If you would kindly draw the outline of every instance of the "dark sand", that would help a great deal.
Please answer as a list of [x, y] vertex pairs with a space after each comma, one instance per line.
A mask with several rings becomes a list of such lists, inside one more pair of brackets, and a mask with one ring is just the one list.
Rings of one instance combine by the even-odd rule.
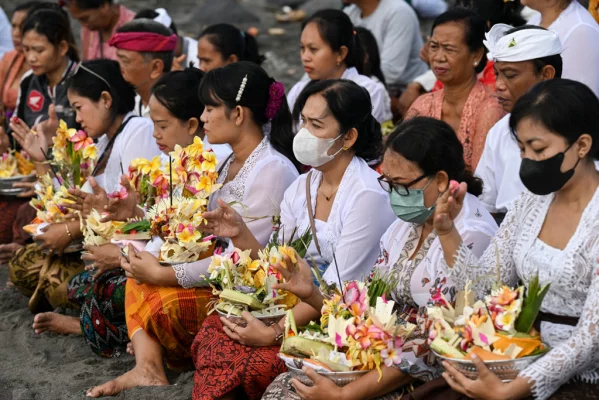
[[[114, 359], [104, 359], [97, 356], [87, 347], [82, 337], [51, 334], [36, 335], [31, 327], [34, 316], [27, 310], [27, 299], [13, 288], [7, 287], [7, 266], [0, 266], [0, 400], [41, 400], [86, 399], [85, 390], [114, 378], [134, 367], [134, 358], [126, 354]], [[258, 39], [262, 53], [268, 58], [263, 65], [270, 74], [285, 84], [287, 91], [304, 74], [299, 58], [300, 23], [279, 25], [275, 22], [272, 3], [281, 3], [281, 0], [250, 0], [244, 1], [222, 0], [173, 0], [169, 1], [123, 0], [120, 2], [136, 11], [146, 8], [166, 7], [178, 26], [179, 31], [194, 37], [203, 29], [205, 21], [218, 22], [232, 22], [245, 29], [255, 25], [261, 30]], [[162, 399], [177, 400], [190, 399], [193, 385], [193, 371], [180, 375], [174, 374], [168, 375], [172, 386], [156, 388], [139, 388], [128, 391], [115, 398], [122, 399]], [[336, 8], [341, 4], [341, 0], [308, 0], [304, 6], [308, 13], [327, 6]], [[10, 17], [15, 5], [24, 2], [20, 0], [0, 0], [0, 5]], [[287, 32], [282, 36], [269, 36], [267, 30], [271, 26], [283, 27]], [[228, 3], [228, 7], [223, 8], [223, 3]]]

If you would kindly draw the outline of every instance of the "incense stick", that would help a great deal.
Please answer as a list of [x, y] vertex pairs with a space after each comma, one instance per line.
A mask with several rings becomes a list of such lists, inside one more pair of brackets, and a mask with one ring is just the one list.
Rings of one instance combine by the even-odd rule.
[[341, 280], [337, 262], [336, 257], [335, 251], [333, 251], [333, 258], [335, 265], [336, 272], [339, 284], [340, 284], [340, 288], [341, 298], [345, 304], [344, 291], [343, 285]]
[[172, 159], [170, 153], [169, 155], [169, 183], [170, 189], [169, 187], [170, 193], [170, 205], [172, 208], [173, 204], [173, 194], [172, 175]]

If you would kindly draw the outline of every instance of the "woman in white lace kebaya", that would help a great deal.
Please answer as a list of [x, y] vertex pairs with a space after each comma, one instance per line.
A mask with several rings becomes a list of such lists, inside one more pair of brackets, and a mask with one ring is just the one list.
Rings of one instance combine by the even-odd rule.
[[[460, 210], [466, 188], [464, 183], [441, 198], [435, 215], [435, 228], [441, 240], [450, 279], [459, 287], [480, 276], [496, 271], [496, 259], [498, 251], [503, 284], [516, 285], [520, 280], [527, 284], [538, 273], [541, 285], [552, 284], [542, 304], [539, 318], [541, 337], [552, 348], [546, 355], [524, 370], [514, 381], [503, 383], [476, 358], [475, 363], [479, 370], [479, 379], [471, 381], [447, 364], [444, 377], [453, 389], [477, 399], [522, 399], [532, 395], [536, 398], [597, 398], [599, 378], [599, 277], [596, 273], [599, 250], [599, 175], [592, 161], [599, 156], [599, 101], [587, 86], [565, 79], [542, 82], [517, 101], [510, 119], [510, 127], [516, 134], [522, 154], [521, 179], [527, 190], [509, 212], [489, 247], [480, 258], [471, 252], [454, 226], [454, 216]], [[475, 286], [478, 297], [488, 293], [489, 282], [484, 280]]]
[[[217, 198], [224, 202], [238, 202], [243, 216], [263, 217], [256, 221], [252, 218], [248, 225], [263, 246], [267, 243], [272, 230], [271, 221], [285, 190], [298, 176], [292, 151], [291, 115], [285, 99], [283, 86], [269, 77], [265, 71], [254, 63], [240, 62], [209, 72], [202, 80], [199, 90], [199, 100], [204, 111], [201, 117], [205, 135], [212, 146], [228, 144], [234, 153], [221, 163], [219, 181], [224, 186], [214, 193], [209, 207], [215, 207]], [[125, 310], [128, 332], [136, 358], [135, 368], [114, 380], [90, 390], [87, 396], [98, 397], [112, 395], [135, 386], [168, 384], [162, 361], [164, 357], [169, 367], [180, 370], [191, 367], [191, 344], [209, 310], [208, 304], [213, 298], [211, 288], [199, 286], [210, 260], [170, 267], [161, 266], [156, 258], [146, 251], [129, 256], [129, 261], [120, 264], [132, 279], [127, 280]], [[191, 105], [179, 102], [181, 95], [170, 92], [172, 96], [153, 103], [152, 118], [160, 131], [171, 118], [162, 118], [158, 112], [165, 106], [168, 110], [175, 103], [187, 110], [201, 111]], [[156, 134], [160, 144], [167, 146], [170, 141], [161, 134]], [[197, 99], [198, 89], [178, 88], [182, 91], [190, 90]], [[267, 123], [271, 128], [267, 134], [264, 127]]]
[[[353, 82], [345, 80], [319, 81], [307, 87], [298, 100], [302, 114], [302, 128], [295, 137], [293, 148], [298, 161], [315, 169], [301, 176], [288, 188], [281, 204], [281, 237], [289, 238], [294, 229], [301, 233], [311, 229], [313, 236], [306, 258], [314, 261], [323, 273], [324, 279], [329, 282], [363, 278], [376, 260], [378, 240], [395, 218], [389, 204], [388, 195], [377, 182], [377, 173], [368, 167], [367, 162], [379, 158], [382, 147], [380, 126], [371, 113], [370, 97], [367, 91]], [[227, 320], [212, 316], [206, 319], [193, 344], [192, 351], [196, 368], [193, 400], [218, 398], [241, 391], [251, 399], [259, 399], [270, 382], [284, 370], [284, 365], [277, 357], [284, 321], [274, 326], [266, 326], [248, 313], [243, 313], [248, 325], [244, 328], [233, 325]], [[209, 229], [219, 236], [228, 236], [239, 249], [251, 249], [255, 254], [263, 246], [242, 222], [239, 215], [226, 206], [206, 216]], [[304, 324], [320, 313], [304, 303], [296, 306], [294, 312], [298, 325]]]
[[[471, 172], [466, 171], [462, 145], [451, 127], [445, 122], [431, 118], [416, 117], [403, 123], [388, 137], [382, 166], [383, 174], [378, 180], [389, 195], [389, 200], [397, 218], [384, 234], [380, 243], [380, 253], [372, 272], [391, 273], [392, 281], [397, 285], [392, 289], [391, 296], [396, 303], [396, 311], [415, 323], [415, 317], [419, 307], [426, 306], [434, 290], [441, 290], [447, 298], [454, 298], [456, 291], [447, 276], [441, 245], [433, 226], [434, 212], [437, 200], [441, 194], [448, 190], [450, 180], [468, 183], [469, 192], [465, 197], [464, 206], [456, 219], [456, 228], [474, 254], [481, 256], [498, 226], [477, 197], [482, 191], [482, 182], [472, 177]], [[409, 361], [411, 376], [393, 367], [382, 366], [382, 379], [376, 370], [343, 387], [338, 387], [328, 379], [315, 378], [313, 387], [308, 387], [296, 380], [291, 380], [289, 374], [281, 374], [270, 386], [262, 399], [273, 400], [308, 398], [312, 400], [325, 400], [333, 398], [341, 398], [349, 400], [370, 398], [396, 399], [400, 397], [401, 387], [415, 378], [429, 381], [441, 374], [437, 370], [429, 367], [412, 353], [403, 352], [402, 358]], [[325, 300], [311, 280], [294, 279], [288, 276], [287, 282], [302, 282], [289, 289], [295, 294], [308, 294], [300, 298], [319, 311]], [[426, 398], [432, 395], [446, 400], [448, 386], [444, 385], [437, 390], [428, 391]], [[318, 375], [310, 370], [310, 376]], [[308, 268], [304, 263], [303, 270]]]

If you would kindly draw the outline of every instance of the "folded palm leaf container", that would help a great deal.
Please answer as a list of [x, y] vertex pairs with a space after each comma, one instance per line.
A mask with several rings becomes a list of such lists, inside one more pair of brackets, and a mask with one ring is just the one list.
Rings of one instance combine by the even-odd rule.
[[[226, 302], [221, 302], [217, 304], [216, 309], [219, 315], [240, 326], [246, 326], [246, 322], [241, 315], [241, 308], [249, 308], [252, 310], [262, 310], [267, 307], [261, 303], [254, 297], [235, 291], [226, 289], [221, 292], [220, 297], [222, 300], [226, 300]], [[251, 311], [252, 315], [267, 326], [271, 326], [278, 322], [286, 315], [286, 311], [274, 314], [263, 314]]]

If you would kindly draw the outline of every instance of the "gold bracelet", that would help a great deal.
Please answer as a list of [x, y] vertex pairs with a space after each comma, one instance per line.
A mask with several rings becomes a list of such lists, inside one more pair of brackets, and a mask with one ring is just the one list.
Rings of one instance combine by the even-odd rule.
[[65, 224], [66, 231], [71, 240], [73, 239], [72, 233], [71, 233], [69, 228], [68, 226], [68, 222], [66, 223]]

